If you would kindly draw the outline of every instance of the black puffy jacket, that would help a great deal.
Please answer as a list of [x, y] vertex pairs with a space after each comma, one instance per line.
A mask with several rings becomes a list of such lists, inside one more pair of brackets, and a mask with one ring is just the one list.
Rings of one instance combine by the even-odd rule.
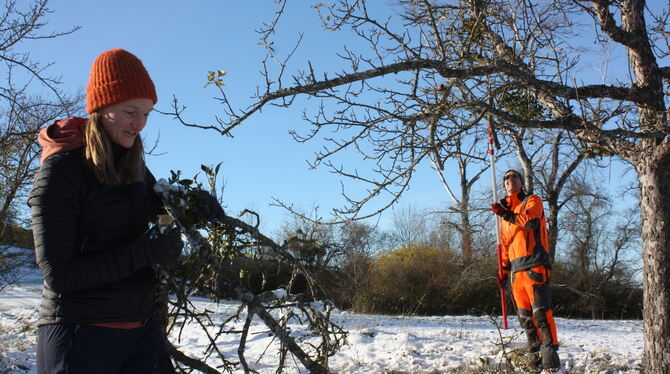
[[32, 222], [37, 262], [44, 276], [44, 285], [38, 325], [53, 323], [87, 323], [143, 321], [156, 311], [157, 278], [153, 269], [146, 267], [134, 272], [132, 268], [130, 243], [144, 233], [161, 208], [160, 200], [153, 190], [155, 179], [147, 169], [145, 176], [145, 181], [119, 185], [100, 184], [83, 158], [83, 148], [72, 151], [55, 154], [45, 160], [36, 176], [28, 202], [32, 212]]

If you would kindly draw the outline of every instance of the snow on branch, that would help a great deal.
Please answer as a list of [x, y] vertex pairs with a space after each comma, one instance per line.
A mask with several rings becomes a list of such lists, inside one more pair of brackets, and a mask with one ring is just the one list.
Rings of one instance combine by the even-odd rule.
[[[328, 360], [344, 343], [347, 333], [329, 319], [333, 305], [329, 301], [314, 303], [302, 299], [313, 299], [324, 293], [313, 275], [287, 250], [298, 238], [293, 238], [280, 245], [261, 233], [258, 228], [226, 214], [222, 211], [210, 222], [205, 222], [197, 214], [199, 197], [204, 191], [201, 184], [194, 179], [181, 179], [179, 173], [173, 173], [170, 183], [163, 179], [156, 183], [155, 190], [160, 195], [171, 218], [165, 223], [178, 225], [187, 241], [188, 251], [180, 263], [169, 269], [161, 269], [163, 302], [166, 308], [164, 318], [165, 328], [179, 338], [186, 324], [194, 324], [202, 329], [210, 343], [203, 357], [190, 357], [177, 348], [178, 342], [173, 342], [172, 356], [178, 364], [206, 373], [219, 373], [218, 369], [207, 363], [215, 358], [220, 359], [224, 372], [232, 372], [240, 365], [246, 373], [252, 372], [245, 356], [245, 346], [252, 319], [256, 317], [263, 321], [280, 343], [279, 351], [280, 367], [284, 367], [286, 355], [290, 353], [296, 358], [312, 373], [328, 373]], [[311, 296], [290, 295], [285, 289], [255, 294], [249, 283], [248, 273], [241, 271], [240, 278], [236, 285], [232, 285], [221, 276], [234, 260], [249, 255], [248, 249], [253, 247], [263, 256], [268, 256], [289, 264], [307, 280]], [[212, 311], [199, 309], [191, 300], [192, 295], [205, 295], [218, 300], [233, 286], [242, 303], [236, 314], [225, 320], [222, 324], [215, 326], [211, 317]], [[218, 345], [218, 338], [223, 334], [239, 334], [238, 363], [226, 356]], [[305, 336], [295, 334], [287, 325], [289, 320], [298, 321], [311, 332]], [[245, 308], [248, 311], [242, 331], [225, 326], [229, 322], [241, 319], [241, 313]], [[212, 177], [217, 178], [212, 169], [203, 168]], [[314, 337], [320, 337], [318, 342], [314, 342]]]

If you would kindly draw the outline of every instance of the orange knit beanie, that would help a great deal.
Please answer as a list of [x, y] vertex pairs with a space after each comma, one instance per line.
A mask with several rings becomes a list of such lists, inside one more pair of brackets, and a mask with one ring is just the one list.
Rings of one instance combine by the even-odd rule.
[[140, 60], [134, 55], [124, 49], [111, 49], [100, 54], [93, 63], [86, 93], [86, 111], [89, 115], [94, 111], [105, 106], [136, 98], [146, 98], [152, 100], [154, 104], [158, 101], [154, 85], [147, 71]]

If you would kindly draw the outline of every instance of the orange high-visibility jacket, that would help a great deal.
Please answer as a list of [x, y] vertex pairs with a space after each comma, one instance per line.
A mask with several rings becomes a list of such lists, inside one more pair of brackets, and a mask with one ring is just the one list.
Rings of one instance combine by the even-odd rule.
[[503, 247], [502, 260], [504, 269], [514, 272], [542, 265], [550, 267], [547, 226], [541, 198], [536, 195], [526, 195], [522, 190], [501, 200], [502, 205], [515, 214], [504, 217], [501, 221], [501, 235]]

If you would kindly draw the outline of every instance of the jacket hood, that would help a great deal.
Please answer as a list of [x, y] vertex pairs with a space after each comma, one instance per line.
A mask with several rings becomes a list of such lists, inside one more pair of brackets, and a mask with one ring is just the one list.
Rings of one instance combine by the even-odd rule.
[[40, 131], [38, 137], [38, 142], [43, 147], [40, 162], [43, 163], [46, 158], [56, 153], [69, 151], [84, 146], [84, 127], [89, 119], [77, 117], [70, 117], [70, 118], [59, 120], [48, 126]]

